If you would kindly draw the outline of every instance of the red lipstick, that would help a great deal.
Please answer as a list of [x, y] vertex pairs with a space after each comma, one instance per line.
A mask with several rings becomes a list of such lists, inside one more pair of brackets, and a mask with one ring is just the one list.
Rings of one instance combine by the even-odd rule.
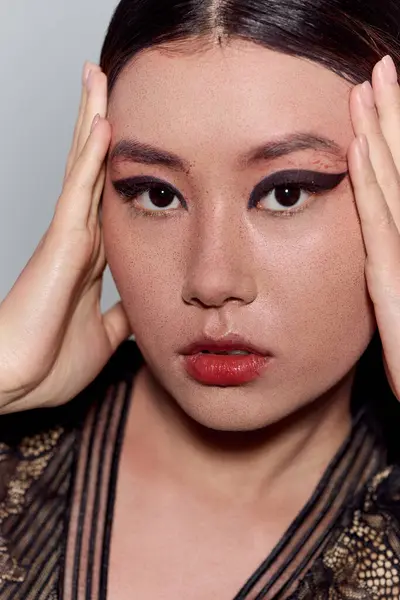
[[237, 336], [233, 336], [220, 341], [200, 340], [186, 347], [182, 351], [184, 366], [189, 376], [202, 384], [220, 386], [237, 386], [254, 380], [261, 375], [271, 360], [271, 355], [266, 351], [251, 344]]

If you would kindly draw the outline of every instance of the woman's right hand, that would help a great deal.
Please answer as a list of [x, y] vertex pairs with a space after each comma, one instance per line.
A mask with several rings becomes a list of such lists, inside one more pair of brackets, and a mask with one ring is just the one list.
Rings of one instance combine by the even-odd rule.
[[131, 334], [127, 317], [120, 302], [102, 316], [100, 306], [102, 278], [106, 262], [98, 211], [105, 180], [105, 162], [111, 139], [111, 127], [107, 120], [107, 78], [97, 65], [86, 63], [83, 74], [83, 88], [80, 108], [72, 145], [68, 158], [63, 188], [50, 226], [8, 295], [0, 305], [0, 414], [64, 404], [73, 398], [97, 376], [121, 342]]

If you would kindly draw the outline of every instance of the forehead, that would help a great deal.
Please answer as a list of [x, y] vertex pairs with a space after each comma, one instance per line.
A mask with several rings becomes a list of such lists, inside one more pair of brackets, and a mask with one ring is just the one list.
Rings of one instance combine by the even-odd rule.
[[131, 135], [147, 143], [165, 146], [182, 154], [191, 150], [195, 141], [197, 147], [231, 148], [254, 144], [260, 141], [298, 131], [314, 132], [329, 137], [345, 148], [353, 138], [348, 101], [351, 84], [327, 69], [308, 60], [279, 53], [247, 41], [233, 40], [226, 47], [212, 46], [197, 52], [187, 41], [187, 52], [181, 43], [179, 52], [157, 47], [142, 52], [136, 56], [120, 75], [110, 99], [109, 114], [114, 140]]

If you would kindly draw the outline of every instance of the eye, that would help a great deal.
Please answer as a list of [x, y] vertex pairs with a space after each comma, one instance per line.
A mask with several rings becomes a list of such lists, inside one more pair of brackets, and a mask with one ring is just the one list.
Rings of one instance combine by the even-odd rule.
[[290, 184], [277, 186], [273, 190], [266, 195], [263, 200], [258, 201], [258, 206], [273, 211], [288, 211], [286, 209], [295, 207], [298, 208], [307, 201], [312, 194], [309, 192], [303, 189], [298, 185]]
[[255, 207], [280, 216], [291, 216], [306, 209], [310, 204], [308, 201], [311, 196], [321, 195], [336, 188], [346, 176], [348, 172], [340, 173], [325, 173], [302, 170], [287, 170], [274, 173], [264, 179], [254, 188], [249, 201], [250, 208]]
[[180, 194], [169, 185], [161, 181], [153, 179], [142, 179], [134, 178], [113, 182], [113, 185], [119, 195], [123, 197], [128, 202], [133, 204], [134, 208], [145, 213], [170, 212], [180, 207], [184, 202]]
[[176, 194], [170, 189], [164, 186], [158, 185], [153, 185], [136, 196], [136, 204], [146, 210], [152, 211], [152, 210], [156, 211], [170, 209], [175, 209], [180, 206], [180, 202]]

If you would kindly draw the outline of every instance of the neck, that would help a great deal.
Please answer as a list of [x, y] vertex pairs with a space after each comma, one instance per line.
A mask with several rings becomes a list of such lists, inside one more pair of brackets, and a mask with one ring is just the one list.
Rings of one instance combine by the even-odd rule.
[[264, 508], [269, 503], [276, 507], [280, 501], [294, 502], [296, 511], [307, 500], [333, 457], [349, 433], [351, 427], [350, 400], [354, 371], [350, 372], [337, 386], [322, 397], [276, 424], [254, 432], [224, 432], [212, 431], [194, 422], [183, 412], [154, 379], [145, 365], [136, 376], [124, 445], [130, 456], [132, 468], [144, 478], [168, 479], [170, 483], [183, 484], [196, 494], [214, 501], [233, 501], [240, 505], [247, 505], [261, 502]]

